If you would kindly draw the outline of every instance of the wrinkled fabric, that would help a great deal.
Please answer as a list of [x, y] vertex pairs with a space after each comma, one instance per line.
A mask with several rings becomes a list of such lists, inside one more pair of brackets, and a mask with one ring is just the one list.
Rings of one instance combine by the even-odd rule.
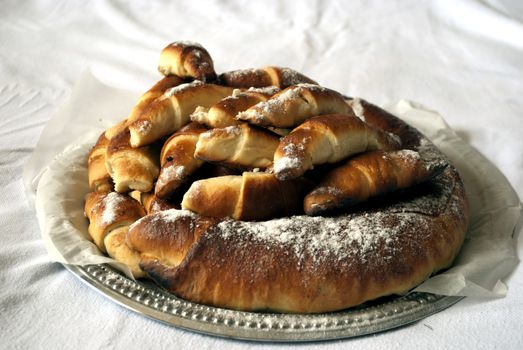
[[[4, 1], [0, 15], [0, 223], [3, 243], [0, 247], [0, 313], [2, 348], [229, 348], [277, 348], [283, 345], [242, 342], [201, 335], [171, 327], [129, 311], [87, 287], [59, 264], [50, 262], [42, 241], [33, 207], [27, 204], [22, 183], [22, 171], [51, 115], [66, 102], [82, 72], [90, 71], [105, 84], [136, 92], [144, 91], [160, 78], [156, 68], [159, 52], [168, 43], [175, 40], [190, 40], [202, 43], [212, 55], [218, 72], [235, 69], [271, 65], [289, 66], [346, 95], [362, 97], [381, 105], [401, 99], [416, 101], [442, 114], [449, 125], [466, 141], [476, 148], [499, 168], [521, 197], [523, 193], [523, 100], [523, 7], [520, 2], [503, 0], [409, 1], [304, 1], [300, 2], [254, 1], [84, 1]], [[521, 330], [523, 299], [518, 291], [523, 287], [523, 273], [520, 266], [507, 281], [508, 293], [505, 298], [486, 302], [469, 298], [446, 310], [407, 327], [369, 337], [299, 346], [330, 349], [357, 347], [361, 349], [438, 348], [516, 348], [523, 343]], [[56, 137], [66, 134], [69, 130], [56, 130]]]

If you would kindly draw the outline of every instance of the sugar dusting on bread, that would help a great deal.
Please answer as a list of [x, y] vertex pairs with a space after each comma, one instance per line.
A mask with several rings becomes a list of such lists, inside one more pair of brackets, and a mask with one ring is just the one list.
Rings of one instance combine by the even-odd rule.
[[116, 192], [109, 192], [99, 204], [103, 206], [102, 223], [105, 224], [111, 224], [117, 219], [118, 215], [119, 207], [121, 203], [128, 199], [125, 195], [120, 194]]

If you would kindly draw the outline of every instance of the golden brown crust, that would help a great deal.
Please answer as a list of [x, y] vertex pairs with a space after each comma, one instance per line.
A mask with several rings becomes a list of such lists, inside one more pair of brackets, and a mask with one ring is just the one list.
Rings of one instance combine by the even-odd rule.
[[[263, 310], [307, 313], [339, 310], [386, 295], [406, 292], [437, 271], [450, 266], [463, 241], [468, 223], [468, 207], [462, 182], [456, 170], [437, 149], [416, 130], [380, 108], [360, 99], [346, 101], [340, 93], [322, 87], [301, 74], [287, 68], [273, 67], [224, 73], [215, 85], [207, 83], [216, 79], [211, 56], [198, 43], [176, 42], [165, 48], [160, 56], [159, 70], [167, 76], [142, 96], [127, 118], [101, 136], [89, 156], [89, 184], [95, 190], [86, 197], [85, 212], [90, 222], [89, 233], [99, 248], [130, 267], [136, 276], [145, 273], [156, 282], [178, 296], [194, 302], [248, 311]], [[195, 154], [203, 159], [238, 169], [259, 167], [267, 168], [265, 173], [255, 170], [238, 175], [195, 158]], [[230, 97], [234, 87], [249, 88], [254, 87], [286, 88], [273, 96], [268, 91], [237, 91]], [[106, 171], [113, 178], [117, 192], [133, 191], [132, 197], [109, 190]], [[192, 112], [193, 120], [200, 120], [210, 127], [224, 126], [207, 132], [201, 125], [188, 124]], [[160, 161], [163, 167], [155, 193], [150, 192], [158, 174]], [[184, 171], [183, 176], [167, 176], [170, 168]], [[159, 146], [164, 138], [177, 131], [160, 152]], [[259, 127], [268, 128], [284, 136], [282, 140]], [[304, 200], [305, 194], [312, 188], [311, 181], [320, 184]], [[186, 210], [169, 209], [181, 203]], [[371, 198], [400, 188], [386, 196]], [[358, 202], [348, 209], [343, 205]]]
[[128, 196], [114, 192], [90, 192], [86, 197], [84, 210], [86, 216], [89, 220], [89, 224], [88, 231], [95, 243], [101, 251], [106, 252], [104, 241], [105, 237], [115, 229], [128, 226], [145, 215], [143, 208], [138, 201]]
[[188, 251], [206, 229], [217, 222], [217, 219], [198, 217], [191, 212], [180, 210], [173, 209], [162, 211], [151, 214], [134, 223], [130, 228], [126, 238], [128, 244], [137, 251], [142, 253], [142, 256], [145, 260], [148, 256], [158, 258], [166, 265], [171, 267], [177, 266], [186, 255]]
[[107, 148], [106, 157], [106, 166], [115, 184], [115, 190], [118, 192], [128, 192], [133, 190], [137, 190], [141, 192], [147, 192], [151, 190], [159, 172], [159, 149], [158, 145], [152, 145], [136, 148], [131, 147], [130, 142], [130, 133], [128, 129], [125, 130], [111, 139]]
[[90, 189], [95, 192], [107, 192], [112, 190], [113, 186], [113, 182], [106, 167], [105, 160], [106, 162], [106, 152], [109, 141], [105, 136], [105, 133], [102, 133], [89, 153], [87, 166], [88, 170], [88, 181]]
[[311, 118], [303, 123], [282, 139], [274, 154], [274, 173], [281, 180], [299, 177], [317, 165], [328, 163], [335, 163], [355, 154], [378, 149], [387, 150], [392, 150], [400, 147], [400, 142], [394, 137], [380, 129], [371, 126], [352, 114], [331, 114]]
[[[341, 223], [357, 229], [365, 229], [374, 236], [379, 232], [394, 232], [389, 239], [376, 240], [376, 246], [366, 255], [355, 240], [353, 246], [343, 244], [342, 248], [349, 249], [345, 253], [323, 252], [323, 256], [315, 254], [313, 250], [291, 244], [278, 244], [277, 240], [263, 240], [253, 233], [257, 228], [248, 228], [240, 223], [228, 222], [213, 227], [201, 237], [177, 269], [173, 271], [164, 286], [177, 295], [195, 302], [242, 310], [269, 310], [304, 313], [335, 311], [386, 295], [404, 293], [420, 283], [436, 271], [449, 266], [462, 243], [467, 221], [459, 212], [466, 212], [466, 202], [455, 197], [463, 198], [462, 186], [457, 185], [451, 193], [448, 205], [438, 216], [423, 216], [423, 226], [408, 226], [411, 224], [420, 224], [418, 213], [389, 213], [386, 217], [377, 215], [368, 218], [357, 216]], [[285, 233], [293, 237], [299, 237], [300, 227]], [[303, 222], [297, 221], [296, 226], [303, 224], [309, 230], [315, 228], [307, 221]], [[316, 228], [321, 225], [336, 225], [327, 219], [317, 224]], [[340, 230], [340, 235], [350, 241], [350, 233]], [[329, 238], [311, 233], [312, 239]], [[356, 224], [365, 219], [367, 226]], [[315, 244], [313, 239], [307, 244]], [[423, 227], [423, 233], [418, 232]]]
[[292, 69], [284, 67], [269, 66], [264, 68], [254, 69], [243, 69], [222, 73], [219, 78], [220, 83], [229, 86], [240, 88], [248, 88], [253, 87], [258, 88], [270, 86], [275, 86], [282, 89], [286, 88], [292, 85], [301, 84], [299, 83], [317, 84], [315, 81]]
[[108, 255], [117, 261], [123, 263], [129, 267], [133, 276], [136, 278], [140, 278], [145, 277], [145, 274], [139, 266], [140, 260], [140, 254], [136, 251], [130, 248], [126, 243], [126, 237], [129, 227], [125, 225], [124, 227], [120, 227], [110, 232], [104, 239], [104, 244], [107, 251]]
[[267, 101], [261, 102], [238, 114], [237, 119], [245, 121], [251, 124], [267, 127], [286, 128], [293, 128], [309, 118], [320, 115], [337, 113], [342, 114], [350, 114], [352, 111], [341, 94], [333, 90], [313, 84], [297, 84], [289, 87], [274, 95]]
[[304, 210], [307, 215], [321, 215], [365, 201], [370, 198], [413, 186], [428, 180], [443, 170], [449, 164], [442, 161], [430, 163], [423, 160], [418, 152], [410, 150], [391, 151], [393, 152], [375, 151], [361, 154], [350, 159], [344, 163], [327, 172], [318, 185], [304, 198]]
[[180, 77], [172, 75], [163, 78], [154, 85], [146, 92], [141, 96], [131, 111], [128, 117], [105, 131], [105, 135], [108, 139], [112, 139], [115, 136], [120, 133], [133, 122], [139, 118], [139, 117], [144, 111], [155, 99], [159, 97], [168, 89], [179, 85], [185, 82]]
[[134, 122], [129, 125], [131, 133], [131, 146], [138, 147], [152, 143], [165, 136], [170, 135], [185, 125], [190, 121], [190, 115], [198, 106], [209, 107], [232, 93], [233, 88], [210, 84], [205, 84], [200, 81], [193, 81], [195, 82], [180, 85], [170, 89], [166, 90], [164, 94], [152, 102]]
[[182, 42], [178, 41], [170, 44], [163, 49], [160, 55], [158, 69], [162, 74], [167, 76], [172, 75], [176, 75], [185, 78], [194, 78], [206, 82], [216, 80], [216, 75], [212, 59], [207, 50], [197, 43], [189, 42]]
[[264, 220], [276, 217], [291, 215], [301, 212], [302, 199], [308, 187], [308, 182], [302, 179], [287, 181], [278, 181], [273, 174], [258, 172], [244, 172], [241, 176], [236, 175], [211, 178], [194, 182], [184, 196], [181, 207], [204, 216], [221, 218], [230, 217], [236, 220], [250, 221], [257, 220]]
[[160, 156], [161, 169], [155, 187], [155, 195], [163, 199], [170, 197], [181, 184], [187, 181], [190, 176], [204, 163], [194, 156], [196, 146], [200, 134], [208, 130], [200, 124], [195, 122], [191, 122], [170, 137], [164, 144], [161, 151]]
[[194, 152], [194, 156], [199, 159], [209, 162], [225, 166], [233, 169], [250, 170], [257, 168], [266, 169], [272, 165], [274, 153], [279, 143], [279, 139], [277, 135], [271, 132], [243, 123], [239, 125], [212, 129], [200, 135]]
[[[272, 310], [286, 312], [324, 312], [342, 309], [385, 295], [406, 292], [427, 278], [433, 273], [450, 265], [462, 244], [468, 223], [468, 209], [463, 185], [455, 169], [451, 165], [441, 173], [422, 185], [396, 196], [389, 196], [384, 200], [370, 202], [356, 212], [333, 217], [311, 217], [302, 215], [290, 218], [248, 223], [229, 219], [212, 225], [192, 245], [184, 257], [179, 256], [174, 269], [157, 254], [152, 254], [142, 261], [142, 267], [151, 277], [170, 291], [185, 299], [200, 303], [242, 310]], [[444, 159], [440, 152], [415, 130], [384, 111], [375, 112], [374, 106], [366, 106], [373, 114], [368, 114], [366, 120], [389, 131], [396, 131], [408, 147], [420, 153], [424, 159]], [[149, 238], [154, 240], [155, 231], [148, 231]]]

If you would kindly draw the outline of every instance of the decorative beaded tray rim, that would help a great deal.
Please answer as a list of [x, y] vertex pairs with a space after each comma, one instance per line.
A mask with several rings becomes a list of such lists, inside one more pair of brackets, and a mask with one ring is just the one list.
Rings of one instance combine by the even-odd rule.
[[444, 296], [427, 293], [414, 292], [402, 297], [386, 298], [354, 308], [332, 313], [314, 314], [287, 314], [238, 311], [207, 306], [186, 301], [171, 294], [150, 283], [133, 281], [107, 265], [90, 265], [86, 266], [64, 265], [67, 269], [97, 291], [130, 310], [177, 327], [208, 334], [224, 337], [249, 340], [295, 342], [327, 340], [355, 337], [383, 331], [409, 324], [445, 309], [463, 298], [458, 296]]

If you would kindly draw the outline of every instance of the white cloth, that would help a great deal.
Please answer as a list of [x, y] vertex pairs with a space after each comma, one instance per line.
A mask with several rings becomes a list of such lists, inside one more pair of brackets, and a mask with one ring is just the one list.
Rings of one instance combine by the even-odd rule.
[[[155, 70], [159, 51], [170, 41], [184, 39], [200, 42], [209, 50], [219, 71], [273, 64], [293, 67], [331, 88], [381, 104], [407, 98], [439, 111], [460, 136], [482, 152], [505, 174], [521, 198], [523, 194], [523, 121], [521, 117], [523, 85], [523, 12], [519, 2], [466, 0], [425, 2], [403, 1], [350, 3], [329, 1], [284, 2], [194, 1], [162, 2], [136, 1], [129, 4], [104, 0], [90, 3], [64, 1], [11, 3], [3, 5], [0, 15], [0, 112], [2, 129], [0, 133], [0, 213], [3, 243], [0, 249], [0, 300], [1, 344], [8, 348], [150, 348], [155, 347], [206, 348], [225, 347], [233, 349], [282, 346], [225, 340], [181, 330], [150, 320], [123, 308], [88, 288], [59, 264], [50, 263], [41, 239], [33, 208], [26, 204], [21, 177], [22, 170], [52, 112], [64, 103], [80, 73], [88, 68], [105, 84], [142, 92], [159, 78]], [[446, 310], [407, 327], [377, 335], [349, 340], [299, 346], [334, 349], [352, 346], [364, 349], [394, 348], [519, 348], [522, 344], [523, 273], [520, 266], [508, 280], [508, 293], [505, 298], [487, 301], [469, 298]], [[69, 130], [56, 130], [57, 138]]]

